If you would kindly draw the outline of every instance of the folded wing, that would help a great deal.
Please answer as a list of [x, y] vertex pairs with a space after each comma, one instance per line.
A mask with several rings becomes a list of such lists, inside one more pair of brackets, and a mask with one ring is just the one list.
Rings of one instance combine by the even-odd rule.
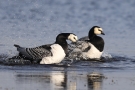
[[44, 58], [42, 57], [52, 56], [52, 54], [50, 50], [51, 50], [51, 49], [50, 45], [52, 44], [47, 44], [49, 45], [44, 45], [37, 47], [33, 48], [29, 48], [21, 47], [18, 45], [13, 45], [17, 48], [17, 52], [18, 51], [20, 56], [23, 58], [37, 60]]

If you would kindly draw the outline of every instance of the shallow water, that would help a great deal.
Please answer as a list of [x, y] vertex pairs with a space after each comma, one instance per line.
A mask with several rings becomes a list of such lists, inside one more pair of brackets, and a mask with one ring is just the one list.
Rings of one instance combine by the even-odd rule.
[[[135, 88], [135, 75], [134, 71], [135, 65], [135, 48], [134, 50], [135, 43], [134, 39], [135, 27], [135, 18], [134, 16], [135, 12], [134, 8], [135, 4], [134, 0], [129, 1], [125, 0], [114, 1], [110, 0], [106, 1], [106, 0], [99, 1], [91, 0], [73, 0], [75, 1], [67, 0], [56, 0], [58, 1], [50, 0], [42, 0], [38, 1], [34, 0], [1, 0], [0, 5], [0, 52], [0, 79], [4, 82], [0, 82], [0, 90], [31, 90], [29, 89], [38, 90], [46, 89], [49, 90], [61, 90], [65, 89], [72, 90], [112, 90], [116, 89], [121, 90], [127, 89], [132, 90]], [[20, 62], [5, 62], [5, 59], [13, 56], [17, 54], [16, 48], [12, 44], [18, 44], [25, 47], [33, 47], [54, 42], [57, 35], [62, 32], [71, 32], [76, 34], [80, 38], [87, 35], [90, 28], [95, 25], [102, 27], [106, 35], [102, 36], [105, 41], [105, 48], [103, 56], [104, 58], [104, 62], [94, 61], [75, 61], [69, 66], [68, 64], [50, 65], [29, 65], [28, 66], [29, 62], [24, 63]], [[98, 82], [93, 82], [87, 77], [94, 72], [104, 75]], [[60, 76], [58, 81], [52, 78], [59, 76]]]
[[[14, 70], [16, 69], [8, 70], [0, 70], [1, 74], [0, 75], [1, 79], [0, 88], [2, 90], [27, 90], [31, 89], [36, 90], [112, 90], [116, 89], [121, 90], [134, 90], [135, 84], [135, 75], [134, 71], [130, 70], [125, 70], [111, 69], [100, 69], [102, 70], [97, 69], [97, 70], [92, 68], [88, 71], [67, 70], [63, 70], [59, 68], [59, 70], [57, 71], [51, 70], [52, 71], [40, 70]], [[56, 66], [55, 69], [56, 70]]]

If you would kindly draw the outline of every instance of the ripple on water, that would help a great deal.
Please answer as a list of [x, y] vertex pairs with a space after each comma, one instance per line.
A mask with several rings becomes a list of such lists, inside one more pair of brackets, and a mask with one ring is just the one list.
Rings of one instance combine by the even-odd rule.
[[[89, 68], [102, 69], [127, 69], [134, 68], [135, 66], [135, 59], [131, 58], [124, 57], [118, 56], [113, 56], [110, 58], [102, 57], [101, 60], [63, 60], [60, 64], [50, 65], [45, 65], [33, 64], [28, 60], [16, 59], [12, 60], [14, 59], [11, 60], [7, 59], [8, 55], [3, 55], [5, 54], [1, 55], [0, 56], [0, 67], [1, 67], [5, 66], [6, 69], [6, 66], [17, 66], [18, 67], [19, 65], [22, 66], [18, 68], [22, 69], [26, 69], [26, 66], [30, 68], [31, 70], [32, 68], [35, 69], [35, 68], [39, 69], [51, 67], [56, 67], [58, 70], [57, 66], [58, 67], [60, 67], [59, 69], [61, 70], [65, 70], [62, 68], [67, 68], [67, 67], [71, 68], [75, 68], [79, 70], [83, 69], [88, 70]], [[15, 67], [13, 68], [16, 69]]]

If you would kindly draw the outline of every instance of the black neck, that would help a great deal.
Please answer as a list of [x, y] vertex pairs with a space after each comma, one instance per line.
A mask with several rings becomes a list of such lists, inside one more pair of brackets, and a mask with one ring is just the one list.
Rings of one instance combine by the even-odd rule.
[[97, 36], [94, 36], [93, 38], [89, 40], [91, 44], [92, 43], [101, 53], [103, 51], [104, 47], [104, 41], [101, 37]]
[[88, 34], [89, 38], [90, 39], [91, 39], [95, 37], [96, 35], [95, 33], [94, 35], [94, 30], [93, 29], [89, 31], [89, 36]]
[[90, 38], [89, 42], [93, 44], [100, 52], [102, 52], [104, 48], [104, 41], [101, 37], [97, 36], [94, 32], [94, 28], [96, 27], [100, 28], [97, 26], [95, 26], [91, 28], [88, 34], [89, 40]]
[[72, 33], [63, 33], [59, 34], [56, 38], [56, 42], [54, 43], [61, 45], [61, 46], [65, 52], [65, 55], [67, 53], [68, 45], [67, 41], [65, 41], [69, 38], [67, 37]]
[[66, 39], [67, 38], [62, 38], [64, 39], [58, 39], [57, 41], [57, 38], [55, 43], [60, 45], [63, 49], [66, 55], [68, 47], [68, 45]]
[[92, 39], [96, 36], [98, 36], [94, 34], [90, 34], [89, 37], [89, 39]]

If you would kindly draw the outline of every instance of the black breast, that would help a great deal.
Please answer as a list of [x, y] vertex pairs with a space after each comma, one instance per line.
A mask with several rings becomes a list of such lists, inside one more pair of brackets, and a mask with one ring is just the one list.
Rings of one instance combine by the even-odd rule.
[[67, 54], [68, 46], [67, 42], [59, 44], [61, 45], [65, 53], [66, 54]]
[[100, 37], [98, 36], [93, 37], [91, 40], [90, 38], [90, 43], [92, 43], [101, 53], [103, 51], [104, 47], [104, 40]]
[[66, 39], [64, 40], [61, 39], [55, 42], [55, 43], [60, 45], [63, 49], [66, 55], [67, 53], [68, 45]]

